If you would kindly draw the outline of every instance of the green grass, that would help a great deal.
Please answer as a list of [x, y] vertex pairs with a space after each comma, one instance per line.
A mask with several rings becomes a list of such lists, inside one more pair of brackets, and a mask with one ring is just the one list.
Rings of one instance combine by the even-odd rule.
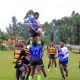
[[[15, 70], [12, 63], [13, 61], [13, 52], [11, 51], [0, 51], [0, 80], [16, 80], [15, 75]], [[65, 79], [68, 80], [80, 80], [80, 69], [78, 67], [78, 63], [80, 59], [80, 55], [72, 54], [70, 51], [69, 61], [68, 68], [69, 72], [69, 76]], [[56, 68], [58, 68], [57, 72], [54, 67], [50, 69], [49, 73], [47, 70], [48, 58], [46, 54], [45, 54], [43, 58], [44, 59], [44, 63], [47, 75], [48, 75], [49, 79], [50, 80], [61, 80], [61, 76], [60, 72], [59, 67]], [[42, 76], [42, 80], [44, 80], [43, 74]], [[36, 76], [34, 80], [38, 80], [36, 78]], [[58, 65], [58, 61], [57, 59], [57, 63]]]

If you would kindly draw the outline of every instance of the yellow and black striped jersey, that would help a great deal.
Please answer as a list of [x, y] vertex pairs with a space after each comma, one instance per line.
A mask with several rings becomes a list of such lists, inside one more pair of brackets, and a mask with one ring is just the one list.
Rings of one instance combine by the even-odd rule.
[[57, 50], [54, 46], [49, 46], [48, 49], [48, 54], [56, 54]]
[[[20, 53], [22, 49], [20, 48], [18, 48], [14, 50], [14, 59], [13, 63], [15, 64], [20, 55]], [[19, 60], [18, 64], [22, 64], [22, 60]]]

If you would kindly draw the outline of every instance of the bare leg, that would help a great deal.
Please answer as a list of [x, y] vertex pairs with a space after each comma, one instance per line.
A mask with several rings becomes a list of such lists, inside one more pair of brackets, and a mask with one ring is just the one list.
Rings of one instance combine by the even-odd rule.
[[16, 69], [16, 76], [17, 80], [19, 80], [20, 74], [20, 70]]
[[64, 72], [64, 68], [62, 64], [59, 65], [60, 69], [60, 71], [63, 79], [64, 78], [65, 80]]
[[38, 74], [37, 76], [37, 80], [41, 80], [41, 66], [39, 64], [37, 67]]
[[67, 65], [64, 65], [64, 70], [66, 73], [66, 78], [68, 75]]
[[44, 75], [44, 77], [47, 77], [47, 75], [45, 71], [44, 67], [41, 67], [41, 69]]
[[31, 72], [31, 69], [29, 65], [28, 68], [28, 72], [26, 78], [26, 80], [28, 80], [28, 78]]
[[41, 73], [41, 67], [39, 66], [37, 66], [37, 74], [40, 75]]
[[49, 59], [48, 70], [50, 68], [51, 64], [51, 59]]
[[24, 66], [23, 65], [20, 69], [21, 73], [22, 71], [22, 76], [21, 80], [25, 80], [26, 71], [26, 67]]
[[35, 71], [36, 66], [33, 66], [31, 70], [32, 70], [31, 74], [32, 78], [33, 78]]
[[43, 31], [42, 32], [42, 28], [40, 28], [35, 32], [41, 35]]
[[41, 40], [40, 39], [40, 36], [37, 36], [37, 41]]
[[53, 59], [54, 65], [55, 63], [55, 69], [57, 66], [56, 59]]

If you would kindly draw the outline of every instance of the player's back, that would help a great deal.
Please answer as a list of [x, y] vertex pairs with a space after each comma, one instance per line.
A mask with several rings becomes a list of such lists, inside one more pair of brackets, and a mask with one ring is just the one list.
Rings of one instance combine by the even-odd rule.
[[30, 46], [29, 51], [30, 49], [30, 57], [41, 57], [43, 55], [41, 54], [42, 52], [43, 47], [41, 45], [37, 45], [35, 46]]
[[[19, 56], [22, 49], [21, 47], [16, 47], [14, 51], [14, 59], [13, 63], [15, 64], [17, 59], [18, 59]], [[19, 63], [20, 64], [23, 62], [20, 60]]]

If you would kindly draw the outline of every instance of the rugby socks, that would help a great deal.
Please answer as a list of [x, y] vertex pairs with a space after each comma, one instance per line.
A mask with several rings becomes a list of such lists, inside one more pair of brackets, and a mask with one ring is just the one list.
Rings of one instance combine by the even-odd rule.
[[21, 80], [25, 80], [25, 75], [24, 77], [23, 75]]
[[38, 75], [37, 78], [37, 80], [41, 80], [41, 75]]
[[32, 80], [32, 76], [29, 76], [29, 80]]

